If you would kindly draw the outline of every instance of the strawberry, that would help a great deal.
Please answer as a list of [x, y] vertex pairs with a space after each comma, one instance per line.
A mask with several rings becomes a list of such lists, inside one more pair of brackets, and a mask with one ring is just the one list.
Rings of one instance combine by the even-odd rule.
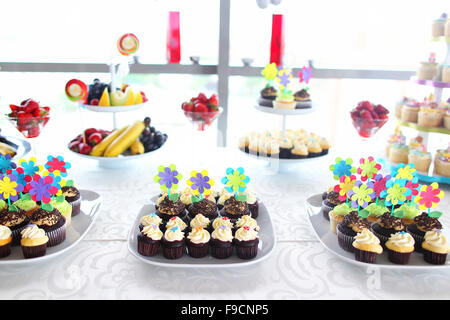
[[89, 105], [93, 105], [94, 106], [98, 105], [99, 101], [99, 99], [92, 99], [89, 101]]
[[12, 112], [16, 112], [20, 111], [21, 108], [20, 107], [16, 105], [10, 104], [10, 108]]
[[213, 105], [217, 107], [218, 105], [218, 99], [216, 95], [217, 94], [212, 94], [210, 98], [208, 99], [208, 103]]
[[81, 142], [79, 145], [79, 152], [82, 154], [86, 154], [86, 155], [90, 153], [92, 149], [93, 148], [89, 145], [85, 143]]
[[375, 108], [375, 112], [379, 114], [387, 114], [390, 112], [387, 109], [380, 104], [378, 104]]
[[103, 139], [102, 133], [96, 132], [88, 136], [87, 142], [90, 146], [94, 146], [101, 142]]
[[188, 102], [184, 102], [182, 105], [182, 109], [187, 112], [192, 112], [194, 109], [194, 104], [189, 102], [188, 104]]
[[360, 112], [361, 119], [368, 121], [372, 121], [372, 116], [370, 112], [366, 110], [364, 110]]
[[197, 100], [200, 102], [207, 103], [208, 101], [208, 100], [205, 94], [201, 93], [199, 93], [197, 97]]
[[360, 102], [362, 108], [367, 110], [371, 112], [372, 110], [373, 112], [374, 108], [371, 102], [367, 101], [364, 101]]
[[143, 102], [149, 101], [148, 100], [144, 92], [142, 91], [140, 91], [140, 93], [143, 99]]
[[378, 120], [379, 118], [378, 114], [374, 111], [373, 112], [372, 110], [371, 115], [374, 120]]
[[69, 149], [75, 152], [80, 152], [79, 148], [80, 142], [75, 140], [70, 143], [69, 144]]
[[206, 104], [202, 103], [196, 103], [194, 106], [194, 112], [199, 113], [201, 113], [208, 112], [208, 108]]
[[34, 117], [39, 117], [41, 116], [41, 112], [40, 108], [36, 108], [38, 109], [35, 109], [32, 113]]
[[360, 118], [360, 114], [355, 108], [352, 112], [351, 110], [351, 118], [355, 121], [357, 121], [358, 118]]
[[25, 105], [24, 103], [25, 111], [28, 113], [32, 113], [35, 111], [33, 110], [39, 109], [39, 103], [31, 99], [27, 99], [29, 100], [26, 100]]
[[85, 130], [84, 133], [87, 136], [85, 137], [89, 137], [91, 134], [99, 132], [98, 131], [98, 130], [94, 128], [89, 128]]

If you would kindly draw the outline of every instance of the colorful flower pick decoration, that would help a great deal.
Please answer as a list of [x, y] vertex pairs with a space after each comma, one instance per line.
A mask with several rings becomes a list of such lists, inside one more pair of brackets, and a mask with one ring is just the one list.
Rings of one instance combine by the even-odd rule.
[[407, 164], [401, 163], [394, 167], [391, 173], [392, 177], [396, 179], [397, 180], [404, 180], [402, 181], [412, 180], [416, 183], [418, 180], [417, 176], [417, 172], [415, 168], [413, 163]]
[[278, 71], [277, 67], [275, 63], [270, 63], [263, 69], [261, 73], [265, 78], [267, 82], [266, 87], [269, 87], [272, 83], [273, 81], [276, 77], [278, 73]]
[[293, 77], [292, 70], [285, 67], [284, 67], [279, 70], [276, 80], [279, 84], [279, 86], [280, 90], [286, 93], [290, 85], [291, 80]]
[[393, 213], [395, 205], [404, 203], [409, 195], [410, 190], [405, 187], [406, 182], [401, 180], [390, 180], [386, 182], [386, 189], [382, 191], [381, 196], [385, 198], [385, 206], [392, 206], [391, 212], [391, 216]]
[[22, 167], [24, 174], [31, 177], [40, 172], [44, 169], [43, 168], [42, 166], [37, 164], [37, 161], [35, 157], [31, 157], [27, 162], [25, 159], [20, 159], [18, 162], [21, 167]]
[[348, 204], [348, 197], [347, 195], [350, 190], [354, 187], [356, 180], [356, 176], [353, 175], [347, 176], [342, 175], [339, 180], [341, 182], [334, 187], [334, 191], [338, 193], [339, 194], [339, 198], [340, 202], [345, 200]]
[[373, 182], [369, 182], [365, 184], [358, 180], [353, 187], [348, 193], [348, 197], [352, 200], [351, 205], [354, 208], [358, 208], [358, 213], [360, 208], [360, 207], [364, 208], [368, 206], [369, 202], [375, 198], [375, 193], [373, 189]]
[[11, 169], [15, 169], [17, 166], [12, 160], [11, 156], [8, 154], [2, 155], [4, 154], [0, 154], [0, 173], [5, 174], [7, 170]]
[[13, 174], [14, 175], [17, 177], [17, 183], [21, 184], [24, 188], [22, 192], [28, 192], [29, 188], [29, 182], [31, 181], [32, 177], [28, 175], [25, 175], [22, 167], [18, 167], [15, 169], [11, 169], [7, 170], [6, 174], [9, 175]]
[[420, 186], [419, 183], [412, 181], [414, 180], [409, 180], [405, 183], [405, 187], [409, 189], [410, 191], [409, 195], [407, 196], [406, 200], [409, 201], [413, 202], [415, 198], [419, 193]]
[[309, 81], [312, 77], [312, 70], [311, 66], [306, 67], [305, 65], [298, 73], [300, 83], [305, 82], [307, 85], [309, 82]]
[[53, 185], [53, 178], [50, 176], [42, 177], [36, 173], [30, 183], [31, 187], [29, 193], [33, 201], [41, 201], [43, 209], [50, 211], [53, 209], [49, 202], [51, 201], [51, 197], [57, 194], [58, 188]]
[[439, 189], [439, 184], [435, 182], [430, 185], [422, 185], [419, 194], [415, 197], [414, 201], [419, 204], [419, 209], [424, 210], [428, 209], [428, 216], [438, 218], [443, 214], [440, 212], [430, 212], [431, 208], [436, 208], [440, 201], [444, 196], [444, 192]]
[[[201, 172], [193, 171], [191, 171], [191, 176], [187, 181], [186, 183], [190, 186], [195, 196], [196, 195], [200, 195], [200, 200], [203, 200], [203, 195], [207, 196], [211, 194], [211, 188], [214, 184], [214, 180], [209, 177], [208, 175], [208, 171], [206, 170], [202, 170]], [[194, 196], [194, 197], [198, 202], [198, 198]]]
[[158, 174], [154, 176], [154, 181], [159, 183], [160, 187], [162, 191], [167, 191], [169, 199], [173, 201], [173, 202], [177, 202], [179, 197], [179, 193], [172, 193], [171, 195], [171, 190], [176, 190], [178, 187], [178, 183], [182, 180], [182, 176], [176, 169], [176, 165], [172, 164], [167, 167], [165, 167], [162, 165], [158, 167]]
[[56, 173], [60, 174], [59, 173], [58, 171], [52, 172], [44, 171], [42, 174], [43, 177], [49, 176], [52, 177], [53, 180], [52, 185], [58, 189], [57, 193], [54, 195], [58, 196], [62, 195], [62, 186], [63, 188], [66, 184], [66, 181], [59, 175], [54, 174]]
[[360, 160], [360, 165], [357, 170], [357, 174], [361, 175], [361, 179], [362, 181], [366, 181], [369, 179], [373, 179], [381, 168], [380, 164], [376, 162], [372, 156], [370, 156], [366, 159], [362, 158]]
[[46, 164], [45, 163], [45, 168], [50, 172], [59, 171], [62, 177], [66, 177], [67, 175], [67, 170], [71, 168], [71, 164], [69, 162], [65, 162], [63, 157], [61, 156], [53, 157], [55, 156], [48, 156], [47, 158], [48, 160]]
[[384, 177], [382, 176], [384, 175], [378, 174], [376, 175], [375, 175], [373, 183], [373, 189], [375, 193], [376, 201], [377, 206], [378, 204], [378, 199], [383, 197], [381, 195], [384, 189], [385, 191], [386, 189], [386, 184], [391, 178], [390, 174]]
[[339, 180], [341, 176], [350, 176], [354, 173], [355, 173], [357, 169], [356, 168], [352, 166], [353, 160], [349, 158], [348, 158], [344, 160], [339, 157], [335, 159], [335, 164], [331, 165], [329, 169], [333, 172], [334, 178], [335, 180]]
[[9, 175], [0, 175], [0, 198], [8, 201], [9, 211], [18, 211], [17, 207], [11, 204], [11, 199], [13, 202], [19, 200], [19, 195], [23, 190], [23, 185], [18, 183], [17, 182], [17, 176], [13, 174]]
[[246, 184], [250, 182], [250, 178], [244, 174], [244, 170], [241, 166], [235, 170], [229, 167], [226, 171], [226, 176], [222, 178], [222, 182], [225, 186], [226, 190], [231, 193], [235, 193], [235, 198], [241, 201], [246, 201], [246, 195], [238, 195], [238, 191], [240, 193], [244, 192], [246, 188]]

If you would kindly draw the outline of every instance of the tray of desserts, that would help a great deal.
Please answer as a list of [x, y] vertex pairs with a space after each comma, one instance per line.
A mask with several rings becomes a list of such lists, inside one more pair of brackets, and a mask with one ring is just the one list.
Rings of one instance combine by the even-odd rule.
[[301, 162], [311, 160], [328, 155], [331, 144], [326, 138], [302, 129], [294, 130], [288, 129], [284, 134], [280, 131], [274, 130], [261, 133], [256, 132], [252, 132], [243, 136], [239, 140], [238, 145], [239, 149], [249, 156], [259, 159], [278, 161], [282, 163]]
[[300, 108], [300, 107], [293, 109], [287, 109], [277, 108], [265, 106], [259, 104], [255, 104], [254, 106], [256, 110], [267, 113], [282, 115], [303, 115], [312, 113], [316, 111], [316, 107], [315, 104], [311, 104], [307, 107]]
[[165, 194], [153, 197], [148, 203], [142, 207], [133, 224], [128, 236], [128, 248], [131, 253], [140, 260], [146, 263], [158, 266], [185, 268], [227, 268], [247, 266], [258, 263], [268, 258], [273, 251], [276, 243], [274, 229], [268, 210], [262, 201], [256, 198], [251, 191], [246, 191], [247, 202], [243, 202], [223, 190], [219, 194], [204, 198], [198, 202], [192, 203], [192, 193], [187, 187], [181, 194], [180, 198], [174, 202]]
[[[3, 257], [0, 258], [0, 266], [15, 265], [29, 265], [42, 262], [47, 261], [66, 252], [76, 246], [86, 235], [96, 220], [102, 202], [101, 197], [98, 193], [88, 190], [78, 190], [73, 187], [64, 192], [67, 196], [64, 201], [51, 201], [54, 207], [54, 211], [47, 211], [43, 209], [34, 201], [30, 199], [21, 199], [14, 203], [20, 210], [12, 215], [23, 217], [26, 220], [21, 222], [21, 226], [5, 226], [8, 216], [12, 214], [4, 205], [3, 217], [0, 220], [3, 224], [0, 223], [0, 253]], [[64, 224], [55, 229], [44, 225], [39, 225], [39, 222], [48, 219], [53, 221], [55, 217], [60, 221], [64, 220]], [[6, 244], [8, 237], [12, 237], [12, 242]], [[55, 223], [58, 227], [59, 222]], [[5, 248], [9, 245], [9, 249]]]

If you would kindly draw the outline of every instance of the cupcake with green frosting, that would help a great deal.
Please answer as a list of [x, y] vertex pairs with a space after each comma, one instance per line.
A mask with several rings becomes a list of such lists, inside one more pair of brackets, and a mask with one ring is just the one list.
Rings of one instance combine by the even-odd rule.
[[6, 208], [6, 202], [4, 200], [0, 200], [0, 211]]
[[374, 202], [368, 205], [364, 210], [366, 210], [370, 213], [369, 214], [367, 218], [370, 222], [376, 222], [377, 218], [390, 210], [385, 206], [385, 205], [384, 201], [379, 201], [378, 203]]
[[409, 204], [405, 203], [404, 203], [398, 208], [394, 210], [394, 213], [401, 210], [404, 214], [402, 218], [402, 221], [407, 225], [412, 224], [414, 223], [414, 219], [415, 217], [420, 215], [421, 213], [419, 209], [417, 209], [416, 204], [411, 202]]
[[69, 227], [71, 224], [72, 209], [72, 205], [67, 201], [66, 201], [64, 196], [60, 196], [51, 200], [50, 204], [63, 215], [66, 220], [66, 227]]
[[[14, 205], [20, 209], [24, 210], [27, 216], [30, 217], [35, 210], [39, 209], [39, 207], [36, 203], [36, 202], [31, 199], [31, 197], [29, 197], [25, 196], [14, 202]], [[1, 208], [1, 204], [0, 206]]]
[[348, 214], [353, 211], [355, 211], [355, 209], [350, 206], [350, 205], [346, 203], [342, 203], [342, 204], [336, 206], [329, 212], [330, 224], [330, 229], [333, 233], [337, 234], [336, 228], [339, 223], [343, 221], [344, 217]]
[[290, 91], [280, 91], [277, 97], [273, 103], [274, 108], [279, 109], [295, 109], [296, 103], [296, 102], [292, 93], [292, 91], [288, 90]]

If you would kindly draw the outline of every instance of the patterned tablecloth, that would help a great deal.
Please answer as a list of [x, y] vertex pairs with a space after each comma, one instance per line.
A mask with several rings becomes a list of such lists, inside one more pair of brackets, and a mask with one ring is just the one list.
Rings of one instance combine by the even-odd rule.
[[[234, 149], [209, 150], [196, 157], [173, 155], [168, 147], [158, 155], [157, 160], [150, 157], [137, 162], [135, 166], [119, 170], [99, 169], [91, 161], [65, 155], [72, 163], [73, 169], [71, 174], [80, 188], [94, 190], [102, 195], [103, 203], [98, 219], [84, 240], [70, 251], [45, 263], [23, 267], [1, 267], [0, 272], [0, 299], [27, 299], [31, 298], [54, 299], [267, 299], [372, 299], [450, 298], [450, 270], [424, 271], [394, 271], [360, 267], [348, 264], [325, 250], [315, 237], [309, 224], [304, 204], [307, 197], [324, 191], [333, 182], [328, 168], [335, 156], [299, 165], [289, 171], [274, 174], [259, 161], [247, 157]], [[128, 252], [126, 237], [133, 221], [143, 203], [158, 192], [158, 187], [152, 179], [159, 164], [168, 164], [173, 163], [188, 177], [190, 170], [207, 168], [218, 184], [228, 166], [244, 166], [251, 179], [250, 186], [266, 205], [274, 223], [278, 242], [272, 256], [259, 264], [236, 269], [175, 269], [152, 266], [141, 262]], [[446, 214], [450, 206], [450, 188], [442, 186], [447, 194], [439, 208]], [[448, 214], [442, 218], [445, 225], [450, 225]]]

